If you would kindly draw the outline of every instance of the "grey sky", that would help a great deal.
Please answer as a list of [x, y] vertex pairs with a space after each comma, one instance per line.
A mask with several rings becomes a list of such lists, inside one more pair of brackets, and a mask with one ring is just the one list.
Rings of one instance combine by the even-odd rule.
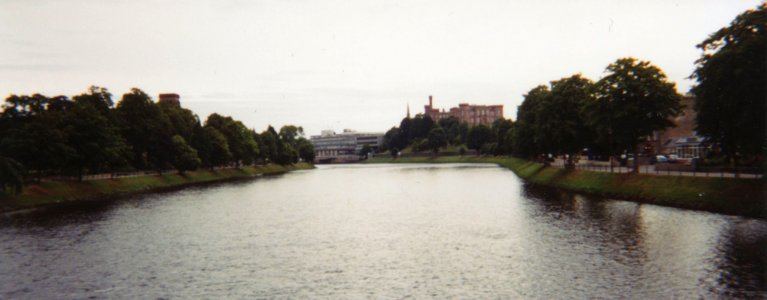
[[154, 97], [163, 91], [180, 93], [183, 106], [191, 109], [203, 119], [212, 112], [229, 115], [260, 131], [270, 124], [278, 127], [287, 124], [303, 125], [308, 134], [318, 134], [320, 130], [351, 128], [363, 131], [384, 131], [400, 122], [408, 102], [413, 113], [421, 112], [429, 94], [434, 96], [436, 107], [448, 108], [462, 102], [505, 105], [505, 117], [514, 119], [523, 94], [539, 84], [578, 73], [598, 81], [605, 67], [620, 57], [631, 56], [650, 61], [663, 69], [682, 94], [693, 84], [688, 78], [700, 53], [694, 46], [745, 10], [756, 7], [761, 1], [707, 0], [670, 1], [243, 1], [74, 0], [70, 1], [0, 0], [0, 96], [19, 94], [74, 95], [84, 92], [90, 84], [108, 87], [117, 100], [132, 87], [138, 87]]

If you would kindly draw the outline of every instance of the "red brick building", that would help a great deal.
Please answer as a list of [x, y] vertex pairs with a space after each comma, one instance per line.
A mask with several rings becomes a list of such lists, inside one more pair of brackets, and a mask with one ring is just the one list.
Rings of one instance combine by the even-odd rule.
[[473, 126], [476, 125], [483, 125], [490, 126], [496, 119], [503, 118], [503, 105], [472, 105], [465, 103], [460, 103], [458, 107], [451, 108], [446, 112], [444, 109], [440, 110], [433, 107], [433, 100], [432, 96], [429, 96], [429, 104], [424, 106], [424, 115], [428, 116], [435, 121], [453, 116], [463, 123], [466, 123]]
[[695, 131], [696, 123], [696, 111], [694, 110], [695, 98], [689, 95], [682, 98], [681, 103], [683, 107], [681, 114], [672, 120], [675, 126], [659, 132], [656, 132], [653, 138], [655, 153], [670, 154], [674, 154], [681, 158], [689, 158], [702, 157], [705, 155], [706, 149], [703, 145], [704, 138], [698, 136]]
[[174, 105], [180, 107], [180, 97], [178, 94], [172, 93], [162, 93], [164, 94], [159, 94], [159, 103], [166, 103]]

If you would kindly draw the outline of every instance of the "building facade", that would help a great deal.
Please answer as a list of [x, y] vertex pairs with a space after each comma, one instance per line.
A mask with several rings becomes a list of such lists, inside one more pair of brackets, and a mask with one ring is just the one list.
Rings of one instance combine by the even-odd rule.
[[350, 162], [358, 161], [360, 158], [359, 153], [366, 144], [375, 152], [378, 152], [383, 142], [384, 133], [363, 133], [345, 129], [342, 133], [338, 134], [331, 130], [323, 130], [321, 135], [311, 136], [310, 140], [314, 147], [316, 161], [321, 163]]
[[697, 135], [695, 130], [696, 124], [696, 113], [694, 109], [695, 99], [692, 95], [687, 95], [682, 98], [681, 103], [683, 107], [681, 114], [673, 119], [674, 126], [662, 131], [656, 132], [653, 138], [656, 153], [663, 154], [676, 154], [679, 158], [690, 159], [698, 157], [703, 157], [707, 151], [705, 144], [705, 139]]
[[429, 96], [429, 104], [424, 106], [424, 115], [428, 116], [436, 122], [442, 119], [453, 117], [457, 118], [459, 122], [468, 124], [472, 126], [479, 125], [484, 125], [489, 126], [499, 118], [504, 118], [503, 113], [503, 105], [471, 105], [467, 103], [460, 103], [458, 107], [449, 108], [449, 111], [441, 110], [434, 108], [432, 96]]
[[178, 94], [172, 93], [162, 93], [164, 94], [159, 94], [159, 98], [158, 102], [161, 103], [165, 103], [180, 107], [180, 97]]

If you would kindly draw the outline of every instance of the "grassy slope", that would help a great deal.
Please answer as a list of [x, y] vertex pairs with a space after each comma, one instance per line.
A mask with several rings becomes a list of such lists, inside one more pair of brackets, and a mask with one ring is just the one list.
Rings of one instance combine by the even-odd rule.
[[367, 163], [496, 163], [511, 170], [521, 177], [531, 182], [578, 192], [632, 200], [668, 206], [763, 218], [767, 217], [767, 184], [766, 180], [721, 178], [619, 174], [553, 168], [516, 158], [483, 158], [471, 156], [457, 157], [422, 158], [404, 158], [393, 160], [386, 158], [374, 158]]
[[64, 181], [46, 182], [26, 186], [20, 195], [0, 197], [0, 211], [9, 211], [58, 203], [96, 199], [101, 199], [129, 194], [178, 188], [192, 185], [248, 178], [260, 175], [278, 174], [293, 170], [314, 168], [311, 164], [300, 163], [292, 166], [267, 165], [267, 166], [244, 167], [237, 169], [203, 170], [187, 173], [183, 175], [172, 173], [157, 175], [79, 182]]

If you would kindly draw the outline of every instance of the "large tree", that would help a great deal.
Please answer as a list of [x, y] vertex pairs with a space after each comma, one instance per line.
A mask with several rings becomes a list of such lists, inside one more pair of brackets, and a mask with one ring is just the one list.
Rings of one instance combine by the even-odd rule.
[[129, 149], [116, 127], [104, 116], [100, 114], [99, 110], [93, 103], [86, 101], [76, 101], [74, 107], [68, 115], [63, 127], [69, 144], [74, 150], [74, 154], [69, 162], [69, 169], [75, 172], [80, 180], [85, 173], [97, 173], [115, 170], [128, 165]]
[[588, 145], [591, 137], [583, 116], [583, 108], [594, 99], [591, 93], [593, 82], [579, 74], [551, 82], [551, 90], [548, 96], [539, 108], [536, 121], [537, 133], [545, 146], [547, 152], [568, 155], [566, 166], [570, 167], [574, 166], [574, 156], [582, 149]]
[[428, 134], [427, 140], [427, 144], [430, 149], [436, 154], [438, 153], [440, 148], [445, 148], [448, 144], [448, 139], [445, 130], [438, 126], [433, 127]]
[[171, 166], [173, 148], [171, 140], [173, 131], [170, 119], [163, 112], [158, 105], [151, 100], [150, 96], [137, 88], [133, 88], [130, 93], [125, 93], [116, 108], [116, 116], [123, 136], [132, 150], [131, 164], [137, 169], [151, 169], [162, 170]]
[[12, 193], [20, 193], [22, 189], [24, 181], [25, 173], [26, 172], [22, 164], [10, 158], [0, 156], [0, 194], [8, 190]]
[[[646, 61], [639, 61], [633, 58], [622, 58], [606, 67], [607, 75], [597, 82], [595, 86], [595, 98], [586, 109], [590, 125], [607, 141], [612, 144], [612, 155], [616, 150], [632, 152], [636, 158], [638, 154], [638, 145], [654, 132], [673, 126], [672, 118], [680, 113], [680, 104], [681, 96], [676, 91], [674, 83], [668, 81], [665, 74], [657, 67]], [[638, 172], [638, 160], [634, 159], [634, 172]]]
[[298, 152], [300, 158], [305, 162], [313, 162], [315, 159], [315, 150], [313, 145], [310, 141], [303, 137], [300, 137], [296, 142], [296, 149]]
[[226, 137], [233, 161], [237, 167], [241, 164], [249, 165], [253, 163], [259, 154], [259, 148], [255, 141], [251, 130], [247, 129], [243, 123], [227, 116], [225, 117], [214, 113], [209, 116], [205, 122], [205, 126], [215, 128], [219, 131]]
[[198, 155], [197, 150], [188, 145], [184, 139], [181, 135], [175, 135], [172, 137], [172, 141], [174, 153], [174, 158], [172, 162], [173, 166], [177, 169], [180, 174], [184, 174], [187, 170], [195, 170], [201, 165], [201, 161]]
[[512, 128], [513, 124], [512, 120], [501, 118], [497, 118], [493, 123], [491, 129], [492, 129], [496, 144], [495, 153], [493, 154], [498, 155], [508, 154], [510, 153], [506, 150], [512, 148], [507, 146], [508, 142], [506, 141], [507, 137], [507, 132]]
[[491, 143], [494, 139], [492, 130], [488, 127], [484, 125], [476, 125], [478, 126], [471, 127], [468, 133], [467, 140], [467, 144], [468, 148], [479, 151], [485, 143]]
[[701, 58], [697, 61], [696, 69], [692, 75], [698, 82], [691, 90], [696, 97], [695, 108], [697, 112], [697, 132], [713, 143], [719, 144], [726, 155], [736, 164], [738, 154], [748, 156], [756, 155], [763, 152], [767, 135], [765, 113], [767, 106], [767, 6], [763, 4], [757, 8], [742, 13], [727, 27], [721, 29], [714, 33], [697, 46], [703, 51]]
[[515, 155], [527, 158], [532, 158], [542, 153], [536, 128], [539, 110], [544, 101], [549, 97], [550, 91], [547, 86], [540, 85], [527, 92], [522, 103], [518, 108], [517, 113], [517, 119], [514, 130], [512, 147]]

